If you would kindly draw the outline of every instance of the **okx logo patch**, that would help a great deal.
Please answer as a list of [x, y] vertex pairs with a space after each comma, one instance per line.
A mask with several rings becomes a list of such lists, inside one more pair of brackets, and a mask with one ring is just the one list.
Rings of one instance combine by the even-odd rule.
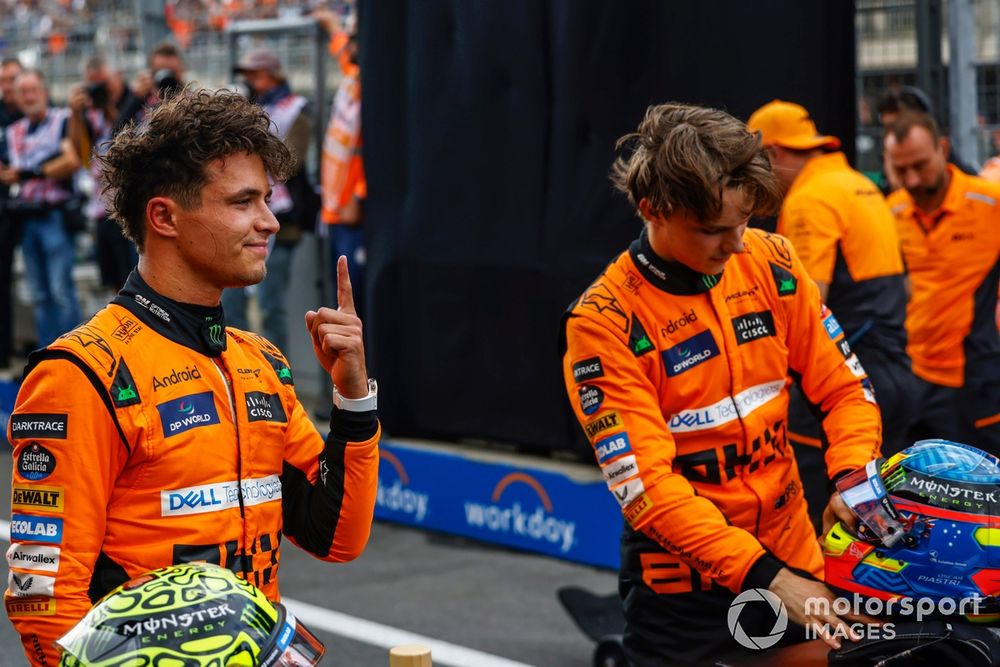
[[213, 395], [211, 391], [186, 396], [159, 404], [157, 406], [163, 428], [164, 437], [171, 437], [177, 435], [193, 428], [216, 424], [220, 422]]
[[720, 354], [719, 349], [710, 331], [706, 330], [684, 341], [662, 353], [662, 357], [667, 375], [672, 377], [680, 374]]

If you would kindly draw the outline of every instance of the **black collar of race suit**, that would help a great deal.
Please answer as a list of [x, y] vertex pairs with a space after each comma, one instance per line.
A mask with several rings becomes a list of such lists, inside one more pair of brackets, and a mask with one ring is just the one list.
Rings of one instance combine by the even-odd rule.
[[689, 295], [705, 293], [720, 282], [723, 273], [712, 275], [699, 273], [680, 263], [663, 259], [654, 252], [649, 242], [647, 231], [644, 229], [639, 238], [632, 243], [629, 249], [630, 256], [645, 279], [654, 286], [666, 292], [677, 295]]
[[112, 302], [129, 310], [148, 326], [168, 339], [208, 356], [217, 357], [226, 349], [226, 340], [224, 314], [221, 306], [210, 307], [177, 302], [157, 293], [143, 280], [136, 269], [131, 272], [123, 288]]

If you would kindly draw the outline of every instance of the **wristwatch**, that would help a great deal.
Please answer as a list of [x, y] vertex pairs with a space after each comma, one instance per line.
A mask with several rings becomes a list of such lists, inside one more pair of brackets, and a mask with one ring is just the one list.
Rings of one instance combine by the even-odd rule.
[[346, 398], [340, 394], [336, 386], [333, 387], [333, 404], [339, 409], [354, 412], [365, 412], [377, 409], [377, 383], [375, 379], [368, 378], [368, 394], [363, 397], [355, 399]]

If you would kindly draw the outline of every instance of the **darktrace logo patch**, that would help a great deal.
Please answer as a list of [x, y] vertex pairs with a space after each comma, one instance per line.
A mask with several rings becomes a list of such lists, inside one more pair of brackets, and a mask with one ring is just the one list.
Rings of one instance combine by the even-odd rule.
[[191, 429], [220, 423], [212, 391], [208, 391], [189, 395], [159, 404], [157, 406], [163, 428], [164, 437], [171, 437]]
[[600, 357], [595, 356], [577, 362], [572, 365], [573, 376], [576, 383], [579, 383], [604, 376], [604, 372]]
[[672, 377], [680, 374], [720, 354], [719, 349], [710, 331], [706, 330], [684, 341], [662, 353], [663, 362], [667, 375]]
[[732, 318], [733, 325], [738, 345], [742, 345], [762, 338], [775, 336], [775, 326], [772, 311], [765, 311], [755, 312]]
[[18, 472], [23, 478], [34, 481], [42, 480], [51, 475], [56, 466], [56, 458], [51, 452], [37, 442], [33, 441], [23, 449], [18, 457]]
[[53, 413], [24, 413], [12, 415], [10, 419], [11, 431], [13, 439], [32, 438], [47, 439], [66, 439], [68, 430], [68, 415]]

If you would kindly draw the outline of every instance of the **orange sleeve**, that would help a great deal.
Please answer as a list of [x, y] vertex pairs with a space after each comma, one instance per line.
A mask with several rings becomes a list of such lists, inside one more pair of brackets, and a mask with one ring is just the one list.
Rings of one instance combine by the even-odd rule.
[[13, 448], [11, 547], [7, 554], [9, 572], [8, 587], [4, 595], [7, 614], [19, 634], [30, 665], [58, 665], [59, 653], [54, 643], [88, 611], [92, 604], [88, 592], [105, 533], [107, 509], [116, 481], [128, 458], [127, 448], [102, 397], [103, 386], [91, 370], [65, 352], [62, 357], [42, 361], [30, 371], [22, 385], [7, 429]]
[[777, 232], [790, 240], [807, 273], [812, 279], [829, 285], [833, 280], [838, 244], [843, 234], [842, 223], [839, 214], [830, 203], [813, 196], [809, 193], [795, 193], [786, 203], [780, 217]]
[[[566, 325], [567, 351], [563, 360], [564, 381], [575, 414], [595, 450], [595, 455], [628, 522], [700, 572], [734, 591], [739, 591], [751, 566], [765, 554], [765, 549], [752, 534], [729, 524], [719, 509], [710, 501], [697, 495], [688, 481], [672, 469], [676, 447], [660, 408], [655, 388], [640, 367], [638, 361], [618, 335], [598, 322], [581, 314], [570, 317]], [[599, 409], [590, 415], [583, 413], [581, 385], [574, 376], [574, 366], [578, 376], [586, 376], [584, 393], [602, 396]]]
[[881, 419], [871, 384], [857, 356], [850, 352], [845, 335], [832, 312], [821, 303], [818, 289], [795, 252], [791, 251], [792, 272], [799, 285], [794, 295], [785, 299], [790, 331], [794, 333], [788, 337], [789, 369], [797, 378], [806, 397], [821, 410], [824, 417], [822, 422], [829, 444], [825, 457], [830, 478], [862, 466], [879, 455], [881, 440]]
[[352, 560], [362, 553], [368, 541], [374, 512], [378, 473], [380, 426], [373, 412], [357, 413], [333, 409], [330, 433], [324, 442], [300, 402], [296, 398], [289, 421], [285, 449], [285, 463], [282, 477], [283, 491], [283, 531], [292, 542], [321, 560], [341, 562]]

